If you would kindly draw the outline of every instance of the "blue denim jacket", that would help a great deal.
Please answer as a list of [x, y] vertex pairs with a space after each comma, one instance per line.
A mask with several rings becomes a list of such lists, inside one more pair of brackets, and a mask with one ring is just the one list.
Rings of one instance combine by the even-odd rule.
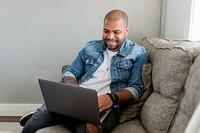
[[[127, 39], [126, 38], [118, 52], [112, 59], [110, 68], [111, 76], [111, 83], [110, 88], [111, 92], [115, 91], [119, 91], [125, 89], [129, 90], [133, 95], [134, 97], [134, 102], [138, 101], [141, 96], [143, 93], [142, 73], [142, 69], [143, 65], [147, 63], [147, 57], [146, 59], [147, 54], [144, 48], [135, 43], [132, 42]], [[86, 47], [85, 47], [81, 50], [76, 58], [69, 67], [63, 71], [62, 79], [63, 78], [67, 76], [70, 76], [74, 78], [78, 81], [79, 84], [84, 82], [88, 80], [98, 68], [101, 64], [103, 62], [104, 58], [103, 52], [105, 51], [106, 47], [106, 46], [103, 40], [99, 40], [95, 41], [91, 41], [87, 43]]]

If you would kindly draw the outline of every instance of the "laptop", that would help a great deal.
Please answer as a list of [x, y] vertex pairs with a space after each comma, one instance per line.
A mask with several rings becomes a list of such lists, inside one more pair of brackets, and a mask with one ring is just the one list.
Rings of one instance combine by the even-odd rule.
[[98, 124], [103, 122], [103, 121], [106, 117], [110, 111], [110, 110], [103, 112], [103, 115], [99, 113], [99, 110], [97, 93], [95, 90], [89, 89], [74, 85], [71, 84], [61, 83], [56, 82], [42, 79], [38, 79], [41, 90], [46, 106], [49, 111], [64, 115], [89, 122]]

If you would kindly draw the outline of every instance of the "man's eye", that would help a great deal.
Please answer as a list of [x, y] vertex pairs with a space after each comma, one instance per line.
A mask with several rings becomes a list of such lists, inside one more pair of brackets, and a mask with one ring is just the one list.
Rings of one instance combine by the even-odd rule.
[[105, 30], [104, 29], [104, 33], [109, 33], [109, 31]]
[[114, 31], [114, 34], [120, 34], [120, 32], [118, 31]]

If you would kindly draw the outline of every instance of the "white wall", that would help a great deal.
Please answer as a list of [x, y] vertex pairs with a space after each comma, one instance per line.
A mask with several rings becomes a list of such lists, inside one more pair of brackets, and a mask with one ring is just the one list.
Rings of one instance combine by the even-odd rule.
[[161, 35], [166, 38], [171, 39], [189, 39], [190, 22], [191, 14], [191, 8], [192, 0], [163, 0], [163, 6], [162, 10], [163, 10], [162, 18]]
[[198, 0], [192, 0], [191, 5], [192, 6], [191, 11], [191, 21], [190, 26], [189, 39], [195, 41], [200, 41], [200, 15], [199, 17], [200, 9], [200, 1]]
[[124, 1], [120, 0], [97, 1], [91, 0], [42, 0], [0, 0], [0, 92], [0, 104], [41, 104], [43, 101], [37, 80], [39, 78], [44, 78], [57, 81], [60, 80], [60, 74], [61, 67], [65, 64], [70, 64], [73, 59], [79, 50], [84, 46], [86, 42], [95, 39], [101, 39], [102, 29], [102, 24], [104, 16], [107, 12], [113, 9], [120, 9], [125, 11], [129, 17], [129, 26], [130, 30], [128, 38], [139, 43], [144, 36], [155, 35], [159, 35], [160, 30], [161, 0], [128, 0]]

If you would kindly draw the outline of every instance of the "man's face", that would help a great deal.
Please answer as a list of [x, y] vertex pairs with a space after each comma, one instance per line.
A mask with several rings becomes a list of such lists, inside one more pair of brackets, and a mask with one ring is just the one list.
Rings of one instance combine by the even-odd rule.
[[128, 28], [124, 23], [122, 19], [115, 21], [110, 21], [106, 19], [104, 22], [104, 26], [103, 33], [102, 37], [106, 44], [108, 49], [114, 52], [119, 50], [124, 40], [128, 34]]

